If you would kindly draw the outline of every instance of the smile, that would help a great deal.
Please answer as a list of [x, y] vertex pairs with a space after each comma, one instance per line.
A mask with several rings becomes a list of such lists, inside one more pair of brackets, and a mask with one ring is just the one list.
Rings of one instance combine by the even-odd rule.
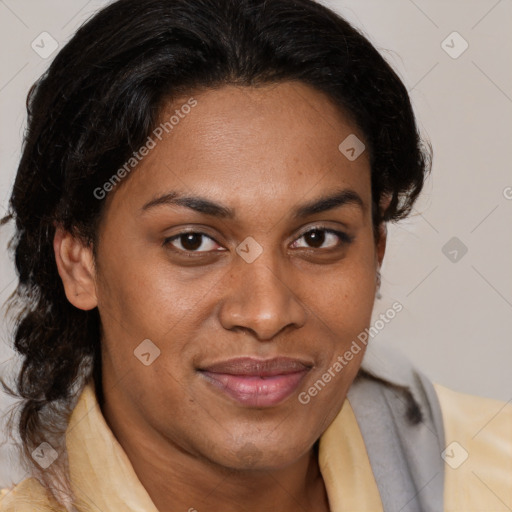
[[239, 358], [208, 366], [199, 370], [201, 374], [215, 389], [219, 390], [233, 399], [238, 403], [250, 407], [269, 407], [277, 405], [290, 396], [297, 388], [302, 380], [309, 371], [313, 365], [295, 359], [279, 358], [268, 360], [260, 360], [249, 358]]

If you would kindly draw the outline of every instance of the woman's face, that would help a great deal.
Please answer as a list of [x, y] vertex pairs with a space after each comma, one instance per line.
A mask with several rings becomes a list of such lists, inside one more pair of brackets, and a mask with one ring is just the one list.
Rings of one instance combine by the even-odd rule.
[[[228, 468], [283, 468], [307, 452], [338, 413], [362, 360], [362, 349], [337, 372], [334, 365], [369, 324], [376, 290], [376, 270], [384, 248], [374, 243], [371, 210], [370, 166], [366, 150], [356, 160], [339, 150], [339, 144], [352, 134], [363, 140], [362, 134], [320, 93], [301, 83], [285, 83], [257, 88], [228, 86], [195, 94], [196, 106], [182, 109], [189, 96], [162, 111], [163, 123], [179, 110], [179, 121], [160, 140], [153, 134], [155, 145], [108, 198], [100, 228], [95, 291], [102, 324], [103, 382], [107, 408], [127, 417], [135, 434], [151, 429], [179, 450]], [[329, 382], [322, 376], [331, 370]], [[317, 383], [317, 392], [308, 392]]]

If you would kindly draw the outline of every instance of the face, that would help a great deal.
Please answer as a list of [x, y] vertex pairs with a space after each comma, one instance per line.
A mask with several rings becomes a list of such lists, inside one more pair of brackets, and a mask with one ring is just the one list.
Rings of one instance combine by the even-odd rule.
[[126, 179], [108, 197], [100, 228], [93, 290], [102, 321], [103, 381], [106, 399], [115, 387], [135, 428], [149, 427], [181, 450], [226, 468], [283, 468], [307, 452], [338, 413], [365, 351], [361, 350], [339, 370], [336, 363], [370, 322], [376, 289], [376, 272], [384, 247], [375, 244], [371, 216], [371, 181], [367, 151], [351, 161], [337, 148], [351, 133], [364, 140], [363, 136], [324, 95], [301, 83], [284, 83], [256, 88], [227, 86], [194, 94], [195, 107], [182, 109], [189, 96], [162, 111], [163, 122], [180, 110], [179, 122], [153, 147]]

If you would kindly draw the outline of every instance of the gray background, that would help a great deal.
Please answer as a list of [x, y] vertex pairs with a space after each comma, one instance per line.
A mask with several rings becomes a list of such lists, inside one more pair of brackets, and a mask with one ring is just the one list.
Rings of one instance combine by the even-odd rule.
[[[511, 0], [353, 0], [323, 1], [361, 28], [399, 73], [409, 90], [422, 131], [431, 141], [435, 151], [433, 172], [411, 218], [397, 225], [389, 225], [389, 241], [383, 269], [382, 299], [376, 303], [375, 319], [397, 300], [405, 307], [371, 342], [398, 347], [436, 382], [460, 391], [512, 401], [512, 346], [510, 334], [512, 327], [512, 192], [511, 151], [512, 133]], [[95, 0], [0, 0], [0, 38], [1, 66], [0, 89], [0, 215], [4, 214], [16, 170], [25, 120], [25, 98], [30, 86], [46, 68], [54, 55], [43, 58], [31, 48], [32, 41], [40, 41], [40, 33], [47, 32], [62, 46], [85, 19], [106, 2]], [[0, 302], [4, 302], [16, 284], [13, 267], [5, 249], [11, 230], [4, 228], [0, 233]], [[23, 478], [8, 442], [0, 450], [0, 487]], [[7, 322], [3, 319], [0, 323], [0, 372], [15, 369], [16, 361], [10, 348]], [[0, 409], [5, 412], [12, 401], [0, 394]]]

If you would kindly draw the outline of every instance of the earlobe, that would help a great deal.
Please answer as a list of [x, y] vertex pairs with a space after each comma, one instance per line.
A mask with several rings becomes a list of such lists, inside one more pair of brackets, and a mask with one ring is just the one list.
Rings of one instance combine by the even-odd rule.
[[89, 310], [94, 309], [97, 305], [97, 299], [95, 281], [95, 275], [93, 261], [92, 248], [84, 245], [82, 242], [60, 227], [56, 227], [53, 245], [57, 267], [63, 284], [66, 296], [69, 302], [76, 307], [83, 310]]

